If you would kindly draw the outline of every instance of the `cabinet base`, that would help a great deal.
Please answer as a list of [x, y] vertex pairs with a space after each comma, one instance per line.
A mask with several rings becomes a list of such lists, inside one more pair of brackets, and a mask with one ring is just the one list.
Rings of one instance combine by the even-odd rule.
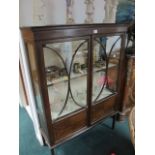
[[[111, 129], [114, 130], [115, 128], [117, 115], [116, 114], [112, 116], [112, 124]], [[56, 147], [50, 149], [51, 155], [56, 155], [55, 148]]]

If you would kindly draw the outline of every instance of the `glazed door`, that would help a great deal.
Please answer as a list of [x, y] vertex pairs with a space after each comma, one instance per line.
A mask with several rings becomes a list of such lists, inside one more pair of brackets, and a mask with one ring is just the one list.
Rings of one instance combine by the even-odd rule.
[[88, 45], [89, 39], [81, 39], [83, 40], [63, 41], [57, 41], [50, 43], [46, 43], [43, 48], [44, 60], [46, 76], [46, 83], [48, 95], [50, 106], [53, 130], [54, 134], [54, 138], [56, 142], [60, 141], [64, 138], [72, 135], [79, 130], [87, 126], [87, 96], [88, 88], [87, 90], [88, 76], [87, 77], [88, 69]]
[[69, 115], [74, 112], [87, 108], [87, 78], [88, 56], [88, 41], [86, 40], [77, 40], [75, 41], [68, 41], [60, 42], [48, 43], [43, 47], [44, 57], [46, 76], [46, 80], [51, 111], [51, 116], [53, 121], [59, 120], [58, 119]]
[[118, 77], [120, 60], [121, 44], [121, 37], [119, 36], [108, 36], [102, 37], [94, 37], [93, 40], [93, 69], [92, 73], [93, 77], [92, 84], [92, 106], [93, 104], [92, 113], [92, 121], [96, 121], [100, 119], [104, 116], [114, 111], [115, 101], [118, 91]]

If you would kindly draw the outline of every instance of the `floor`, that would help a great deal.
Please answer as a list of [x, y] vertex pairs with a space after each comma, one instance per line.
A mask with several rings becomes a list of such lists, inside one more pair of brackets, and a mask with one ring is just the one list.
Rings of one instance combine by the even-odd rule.
[[[114, 130], [109, 129], [107, 125], [111, 126], [111, 119], [106, 119], [102, 124], [98, 125], [94, 128], [76, 138], [65, 143], [57, 148], [56, 149], [56, 155], [110, 155], [111, 152], [113, 152], [117, 155], [134, 155], [134, 149], [131, 143], [130, 138], [127, 119], [125, 122], [117, 122]], [[20, 116], [19, 123], [20, 139], [19, 151], [19, 155], [50, 155], [50, 151], [49, 151], [48, 147], [44, 147], [39, 144], [35, 136], [35, 135], [32, 123], [25, 109], [21, 108], [19, 110], [19, 118]]]

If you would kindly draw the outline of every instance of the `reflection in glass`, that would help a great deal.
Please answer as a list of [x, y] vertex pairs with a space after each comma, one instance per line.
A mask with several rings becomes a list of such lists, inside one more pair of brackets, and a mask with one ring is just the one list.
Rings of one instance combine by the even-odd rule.
[[119, 36], [114, 36], [112, 37], [107, 37], [95, 38], [94, 40], [93, 59], [93, 86], [92, 99], [93, 103], [111, 95], [115, 92], [117, 91], [117, 79], [119, 63], [119, 57], [121, 45], [121, 41]]
[[58, 118], [83, 108], [86, 107], [87, 89], [87, 62], [88, 48], [87, 41], [83, 40], [79, 40], [81, 41], [64, 42], [60, 43], [56, 43], [46, 44], [43, 49], [44, 51], [45, 68], [46, 74], [46, 78], [47, 82], [49, 99], [51, 107], [51, 112], [52, 118], [53, 120], [58, 119]]

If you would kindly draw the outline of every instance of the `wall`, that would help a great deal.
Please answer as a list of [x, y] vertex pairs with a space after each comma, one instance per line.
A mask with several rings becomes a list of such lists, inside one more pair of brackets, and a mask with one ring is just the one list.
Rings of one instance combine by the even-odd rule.
[[[20, 26], [39, 26], [43, 25], [62, 24], [66, 24], [67, 15], [66, 14], [67, 7], [66, 6], [66, 0], [20, 0], [19, 3], [19, 12]], [[115, 22], [116, 15], [116, 11], [117, 13], [117, 18], [122, 18], [126, 20], [126, 19], [130, 17], [132, 12], [134, 12], [134, 2], [127, 0], [94, 0], [94, 9], [95, 7], [94, 14], [94, 23], [111, 22]], [[75, 21], [75, 23], [83, 23], [86, 18], [86, 7], [85, 0], [74, 0], [73, 8], [72, 9], [73, 13], [73, 17]], [[109, 13], [106, 13], [106, 9], [108, 11], [109, 9]], [[118, 6], [118, 10], [117, 11], [117, 6]], [[118, 22], [120, 21], [119, 19]]]
[[33, 21], [33, 5], [32, 0], [19, 0], [19, 20], [20, 26], [32, 26], [34, 24]]
[[[58, 24], [66, 24], [66, 19], [67, 17], [66, 13], [67, 7], [66, 0], [20, 0], [20, 7], [19, 11], [20, 15], [20, 26], [36, 26]], [[108, 7], [111, 13], [114, 12], [113, 18], [109, 17], [114, 21], [108, 20], [111, 22], [115, 22], [115, 9], [117, 8], [118, 0], [94, 0], [94, 12], [93, 19], [94, 19], [93, 23], [102, 23], [104, 20], [106, 16], [105, 15], [105, 6], [106, 8]], [[84, 23], [84, 22], [86, 18], [86, 7], [85, 0], [74, 0], [73, 9], [72, 7], [73, 17], [76, 23]]]

